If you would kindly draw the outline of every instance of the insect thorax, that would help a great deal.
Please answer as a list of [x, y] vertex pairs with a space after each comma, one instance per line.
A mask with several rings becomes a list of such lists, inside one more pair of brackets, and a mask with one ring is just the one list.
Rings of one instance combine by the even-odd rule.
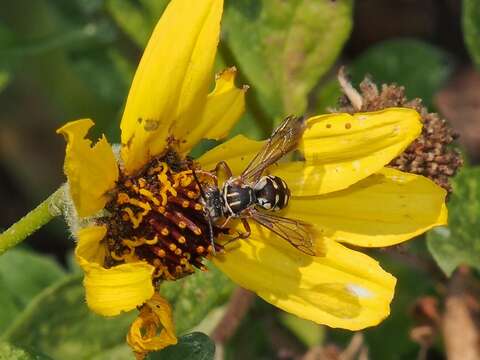
[[235, 181], [227, 181], [224, 186], [222, 191], [225, 208], [224, 209], [226, 216], [238, 217], [244, 210], [250, 207], [255, 204], [255, 193], [252, 187], [247, 185], [238, 183]]
[[209, 213], [210, 218], [214, 221], [224, 216], [224, 202], [220, 190], [216, 187], [207, 187], [205, 190], [205, 199], [202, 199], [202, 202], [206, 211]]
[[263, 176], [257, 183], [254, 188], [256, 201], [256, 204], [264, 209], [268, 210], [277, 211], [282, 209], [287, 206], [290, 196], [290, 191], [286, 183], [280, 178], [275, 176], [274, 176], [271, 175], [267, 176]]

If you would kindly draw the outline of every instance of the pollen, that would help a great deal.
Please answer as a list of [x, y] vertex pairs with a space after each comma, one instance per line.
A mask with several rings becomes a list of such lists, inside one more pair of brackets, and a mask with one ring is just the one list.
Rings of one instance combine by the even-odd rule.
[[[172, 164], [170, 159], [159, 158], [154, 160], [140, 172], [134, 176], [121, 173], [116, 189], [112, 192], [113, 198], [107, 205], [108, 215], [99, 221], [107, 226], [107, 242], [108, 249], [104, 266], [109, 267], [130, 261], [145, 261], [154, 266], [154, 281], [175, 280], [195, 272], [195, 268], [206, 271], [203, 260], [214, 253], [223, 251], [223, 247], [210, 239], [209, 223], [204, 213], [204, 207], [200, 204], [201, 193], [192, 171], [193, 163], [187, 160]], [[213, 226], [214, 240], [221, 234], [227, 234], [229, 230]]]

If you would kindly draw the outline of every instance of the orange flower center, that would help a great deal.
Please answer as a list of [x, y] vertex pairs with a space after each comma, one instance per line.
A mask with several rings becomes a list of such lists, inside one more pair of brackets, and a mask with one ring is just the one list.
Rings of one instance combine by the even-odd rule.
[[[135, 176], [128, 176], [121, 174], [113, 198], [105, 207], [111, 214], [100, 221], [108, 225], [107, 238], [108, 252], [104, 263], [107, 268], [129, 261], [144, 260], [155, 267], [154, 278], [158, 280], [174, 280], [193, 273], [195, 268], [206, 270], [201, 260], [215, 252], [224, 251], [220, 244], [212, 243], [209, 226], [200, 199], [201, 194], [191, 170], [192, 162], [179, 159], [176, 153], [169, 151], [164, 157], [153, 160], [145, 169]], [[228, 229], [222, 229], [213, 225], [213, 239], [217, 238], [220, 233], [228, 233]]]

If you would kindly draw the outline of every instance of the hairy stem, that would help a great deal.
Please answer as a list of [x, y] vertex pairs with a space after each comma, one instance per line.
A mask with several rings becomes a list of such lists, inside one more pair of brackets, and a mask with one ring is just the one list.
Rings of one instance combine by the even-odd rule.
[[55, 217], [60, 215], [64, 199], [65, 186], [62, 186], [39, 205], [1, 234], [0, 235], [0, 256], [9, 249], [15, 246], [24, 240], [33, 233]]

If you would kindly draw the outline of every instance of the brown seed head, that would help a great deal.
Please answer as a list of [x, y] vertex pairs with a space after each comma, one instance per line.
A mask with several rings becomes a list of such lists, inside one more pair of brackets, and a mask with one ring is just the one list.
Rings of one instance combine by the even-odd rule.
[[[155, 266], [154, 278], [158, 280], [174, 280], [193, 273], [195, 268], [204, 270], [203, 259], [216, 251], [221, 252], [223, 248], [220, 244], [211, 245], [209, 227], [200, 202], [200, 192], [191, 171], [185, 163], [177, 162], [171, 165], [172, 157], [177, 160], [178, 156], [169, 151], [165, 157], [153, 160], [145, 169], [135, 176], [128, 176], [122, 173], [111, 200], [106, 207], [110, 214], [99, 221], [108, 226], [106, 244], [108, 249], [104, 266], [111, 267], [128, 261], [143, 260]], [[227, 233], [229, 229], [222, 229], [213, 225], [214, 238], [223, 233]]]

